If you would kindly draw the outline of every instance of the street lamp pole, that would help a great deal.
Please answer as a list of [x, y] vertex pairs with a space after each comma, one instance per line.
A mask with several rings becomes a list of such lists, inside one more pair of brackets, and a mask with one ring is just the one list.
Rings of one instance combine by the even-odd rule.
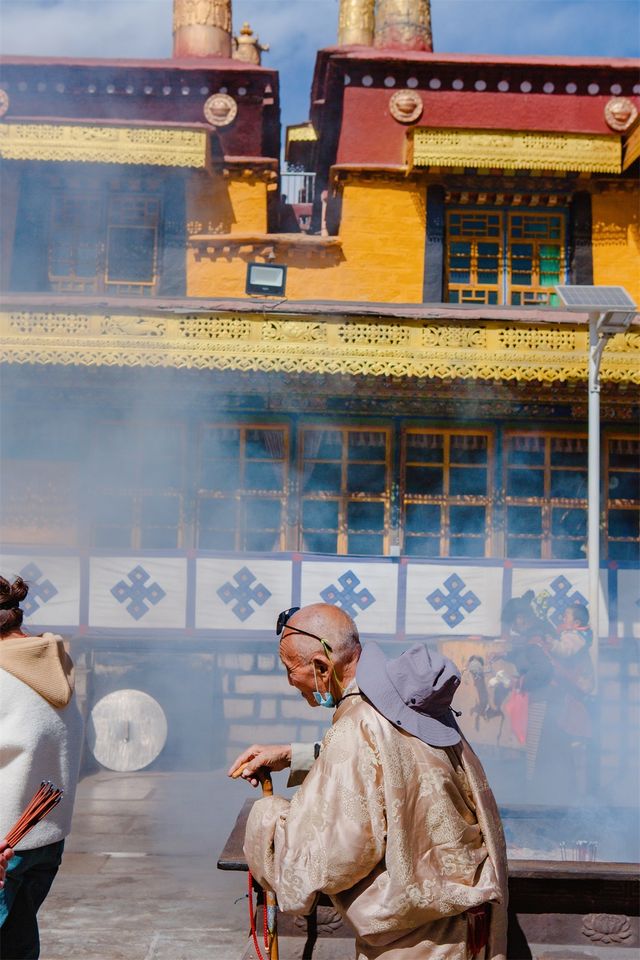
[[588, 583], [590, 618], [595, 644], [595, 655], [597, 656], [599, 636], [600, 563], [600, 365], [607, 337], [597, 331], [601, 314], [593, 313], [589, 315], [588, 393], [588, 535], [587, 539]]
[[624, 288], [580, 285], [559, 285], [555, 288], [561, 303], [569, 312], [587, 313], [589, 321], [588, 376], [588, 517], [587, 542], [589, 613], [594, 639], [594, 655], [597, 659], [600, 631], [600, 516], [601, 512], [600, 467], [600, 366], [604, 349], [609, 337], [626, 331], [636, 317], [636, 305]]

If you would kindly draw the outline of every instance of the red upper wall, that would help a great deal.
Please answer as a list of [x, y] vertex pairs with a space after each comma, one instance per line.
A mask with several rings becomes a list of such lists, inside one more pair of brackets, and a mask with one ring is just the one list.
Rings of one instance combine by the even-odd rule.
[[207, 124], [202, 110], [208, 97], [220, 91], [228, 92], [238, 103], [238, 117], [227, 127], [216, 128], [221, 150], [225, 156], [278, 157], [280, 146], [278, 87], [278, 72], [238, 61], [219, 58], [204, 60], [74, 60], [62, 58], [5, 57], [0, 62], [0, 85], [9, 95], [9, 108], [4, 120], [62, 119], [83, 122], [115, 122], [164, 124]]
[[413, 125], [396, 122], [389, 112], [389, 102], [396, 89], [412, 88], [422, 99], [423, 112], [413, 126], [430, 127], [614, 134], [605, 121], [604, 108], [613, 95], [630, 97], [640, 109], [639, 61], [628, 59], [527, 58], [467, 56], [375, 50], [367, 48], [336, 48], [319, 52], [313, 87], [312, 119], [324, 143], [333, 142], [329, 162], [389, 165], [404, 164], [407, 130]]

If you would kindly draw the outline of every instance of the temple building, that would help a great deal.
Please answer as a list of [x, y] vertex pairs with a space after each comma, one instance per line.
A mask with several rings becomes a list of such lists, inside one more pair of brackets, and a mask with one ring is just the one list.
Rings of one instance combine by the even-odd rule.
[[[174, 0], [174, 58], [154, 61], [4, 57], [0, 67], [2, 488], [2, 570], [31, 579], [29, 624], [68, 633], [86, 658], [89, 704], [118, 685], [139, 686], [156, 696], [169, 716], [168, 762], [213, 763], [201, 745], [185, 758], [189, 722], [148, 662], [181, 670], [194, 692], [190, 708], [226, 733], [225, 750], [232, 755], [264, 724], [264, 738], [316, 737], [320, 720], [285, 692], [275, 656], [273, 625], [280, 609], [319, 600], [339, 604], [356, 618], [363, 635], [388, 644], [429, 637], [466, 662], [502, 634], [501, 612], [509, 600], [533, 589], [539, 609], [556, 628], [570, 602], [586, 602], [588, 317], [560, 308], [556, 285], [621, 285], [640, 303], [638, 60], [462, 55], [433, 52], [428, 0], [341, 0], [338, 44], [317, 53], [309, 116], [281, 136], [278, 74], [260, 62], [266, 48], [246, 25], [233, 37], [230, 0]], [[640, 512], [640, 324], [608, 342], [602, 365], [601, 607], [598, 669], [607, 696], [595, 764], [611, 800], [630, 738], [637, 734]], [[278, 298], [245, 295], [247, 264], [286, 265], [286, 294]], [[488, 749], [502, 750], [495, 724], [484, 716], [474, 735]]]

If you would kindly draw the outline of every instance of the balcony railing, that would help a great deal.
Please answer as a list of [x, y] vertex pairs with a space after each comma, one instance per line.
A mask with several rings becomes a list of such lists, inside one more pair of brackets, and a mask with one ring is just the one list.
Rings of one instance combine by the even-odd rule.
[[314, 198], [315, 182], [316, 174], [307, 172], [286, 172], [281, 174], [281, 193], [287, 204], [301, 204], [312, 203]]

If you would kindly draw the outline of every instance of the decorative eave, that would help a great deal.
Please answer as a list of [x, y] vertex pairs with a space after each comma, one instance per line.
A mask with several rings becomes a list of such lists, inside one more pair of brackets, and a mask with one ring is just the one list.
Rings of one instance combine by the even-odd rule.
[[625, 172], [640, 156], [640, 122], [636, 122], [636, 125], [628, 135], [624, 143], [623, 150], [623, 157], [622, 168]]
[[198, 260], [207, 257], [214, 259], [221, 257], [234, 257], [246, 255], [255, 256], [268, 261], [274, 259], [280, 251], [295, 251], [317, 255], [330, 252], [337, 253], [342, 249], [342, 242], [340, 238], [333, 236], [310, 235], [294, 233], [288, 234], [260, 233], [240, 233], [194, 234], [188, 238], [188, 245], [195, 250], [195, 255]]
[[[196, 301], [191, 308], [166, 301], [164, 308], [113, 303], [106, 310], [103, 302], [70, 310], [66, 301], [65, 307], [6, 304], [0, 315], [0, 361], [6, 364], [38, 364], [67, 366], [255, 371], [296, 374], [338, 374], [356, 376], [538, 382], [586, 381], [587, 375], [588, 331], [586, 321], [557, 322], [561, 312], [545, 311], [548, 319], [536, 320], [541, 311], [519, 312], [495, 312], [500, 319], [478, 319], [483, 313], [458, 311], [435, 306], [414, 309], [405, 317], [401, 308], [360, 311], [354, 304], [285, 304], [283, 310], [268, 301], [237, 301], [236, 310], [229, 301], [223, 309], [204, 308]], [[640, 384], [640, 325], [636, 322], [630, 331], [613, 337], [605, 350], [602, 367], [602, 380], [631, 386]]]
[[0, 126], [0, 158], [7, 160], [21, 160], [142, 165], [207, 169], [209, 159], [210, 131], [196, 127], [96, 124], [21, 122], [4, 121]]
[[467, 167], [512, 170], [536, 170], [569, 172], [622, 173], [622, 156], [621, 137], [613, 135], [595, 135], [473, 130], [417, 127], [408, 132], [408, 163], [411, 168], [438, 167]]

